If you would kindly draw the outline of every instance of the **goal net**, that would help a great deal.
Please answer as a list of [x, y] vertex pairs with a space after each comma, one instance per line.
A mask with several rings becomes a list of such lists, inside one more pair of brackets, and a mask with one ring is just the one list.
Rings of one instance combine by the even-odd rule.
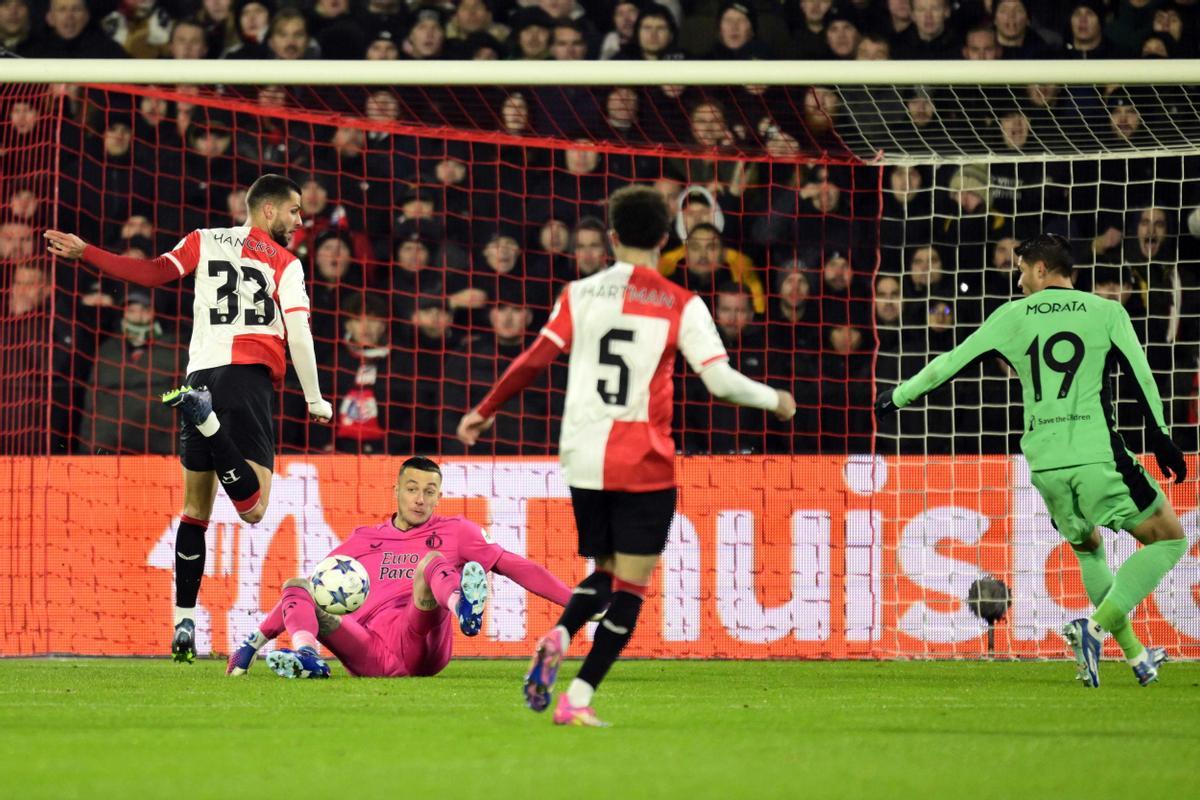
[[[174, 530], [181, 498], [173, 418], [153, 398], [184, 376], [191, 311], [190, 280], [147, 291], [41, 255], [40, 231], [55, 226], [119, 253], [156, 255], [194, 228], [242, 224], [245, 186], [262, 172], [284, 172], [301, 183], [305, 223], [292, 245], [308, 276], [322, 387], [335, 405], [334, 426], [309, 425], [294, 375], [280, 389], [276, 478], [267, 519], [246, 527], [222, 495], [213, 514], [202, 603], [200, 649], [224, 652], [254, 626], [285, 578], [304, 573], [355, 526], [390, 514], [395, 466], [413, 452], [439, 457], [446, 475], [443, 511], [471, 515], [502, 545], [544, 563], [568, 583], [581, 579], [567, 492], [554, 459], [565, 371], [561, 363], [501, 411], [492, 434], [468, 453], [453, 438], [454, 427], [543, 323], [561, 286], [605, 264], [605, 198], [631, 181], [657, 186], [676, 215], [659, 270], [706, 298], [737, 369], [795, 393], [800, 409], [792, 425], [713, 401], [680, 362], [675, 380], [680, 502], [671, 538], [631, 654], [661, 657], [974, 657], [987, 652], [987, 627], [967, 600], [988, 578], [1004, 582], [1012, 602], [993, 639], [1000, 655], [1061, 656], [1057, 627], [1087, 605], [1073, 557], [1052, 529], [1019, 454], [1020, 392], [1001, 364], [984, 364], [877, 430], [870, 413], [873, 396], [962, 339], [1015, 290], [1011, 244], [1032, 232], [1061, 232], [1078, 247], [1079, 285], [1123, 300], [1143, 335], [1178, 442], [1195, 452], [1197, 309], [1193, 145], [1200, 129], [1184, 88], [840, 86], [355, 87], [314, 85], [4, 85], [0, 123], [0, 253], [6, 302], [0, 325], [3, 500], [0, 548], [7, 574], [0, 653], [158, 654], [170, 614]], [[1134, 617], [1139, 631], [1183, 657], [1200, 654], [1199, 568], [1194, 548]], [[554, 610], [499, 577], [484, 634], [459, 649], [469, 655], [524, 655]], [[1127, 387], [1117, 380], [1118, 421], [1130, 447], [1140, 453], [1141, 422]], [[1169, 490], [1196, 545], [1195, 483]], [[1117, 564], [1133, 546], [1119, 538], [1108, 549]], [[71, 620], [97, 619], [82, 635]]]

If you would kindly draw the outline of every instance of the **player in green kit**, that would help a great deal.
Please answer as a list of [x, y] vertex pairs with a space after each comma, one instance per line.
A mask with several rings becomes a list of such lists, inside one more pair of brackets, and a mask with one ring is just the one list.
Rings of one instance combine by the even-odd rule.
[[[935, 358], [914, 377], [878, 395], [875, 413], [880, 419], [910, 404], [985, 357], [1002, 357], [1017, 373], [1023, 386], [1024, 428], [1020, 446], [1029, 464], [1032, 482], [1045, 501], [1057, 530], [1071, 545], [1079, 561], [1086, 592], [1096, 608], [1091, 617], [1070, 622], [1061, 631], [1075, 653], [1079, 677], [1087, 687], [1099, 686], [1098, 664], [1104, 633], [1112, 633], [1142, 686], [1154, 681], [1166, 653], [1159, 648], [1145, 648], [1134, 633], [1127, 616], [1186, 552], [1187, 543], [1180, 522], [1155, 481], [1127, 449], [1115, 428], [1110, 375], [1116, 365], [1135, 379], [1146, 424], [1146, 441], [1165, 476], [1180, 482], [1187, 476], [1184, 456], [1168, 435], [1160, 395], [1127, 313], [1119, 303], [1072, 288], [1072, 261], [1067, 241], [1058, 235], [1039, 235], [1017, 247], [1021, 289], [1026, 296], [1003, 305], [957, 347]], [[1114, 574], [1109, 569], [1097, 525], [1130, 532], [1142, 545]]]

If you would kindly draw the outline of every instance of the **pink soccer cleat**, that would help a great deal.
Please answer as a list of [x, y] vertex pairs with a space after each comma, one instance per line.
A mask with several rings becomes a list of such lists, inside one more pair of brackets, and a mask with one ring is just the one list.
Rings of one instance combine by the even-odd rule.
[[609, 724], [599, 719], [591, 707], [575, 707], [570, 704], [567, 694], [563, 693], [560, 697], [553, 714], [553, 723], [559, 725], [590, 727], [609, 727]]
[[567, 648], [569, 641], [564, 628], [557, 626], [540, 639], [524, 683], [525, 702], [530, 709], [539, 712], [544, 711], [549, 705], [557, 672]]

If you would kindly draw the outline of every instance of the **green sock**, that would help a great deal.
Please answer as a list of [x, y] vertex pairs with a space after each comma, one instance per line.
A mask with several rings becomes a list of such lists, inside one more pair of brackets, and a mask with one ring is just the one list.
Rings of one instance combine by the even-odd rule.
[[1144, 546], [1134, 553], [1118, 570], [1111, 589], [1092, 616], [1092, 620], [1102, 628], [1110, 632], [1123, 622], [1127, 624], [1127, 617], [1131, 610], [1155, 589], [1167, 572], [1180, 560], [1187, 548], [1187, 539], [1169, 539]]
[[[1074, 550], [1079, 563], [1081, 573], [1086, 592], [1093, 606], [1099, 607], [1111, 589], [1114, 582], [1114, 576], [1108, 564], [1103, 542], [1093, 551]], [[1138, 657], [1144, 649], [1127, 618], [1122, 618], [1116, 627], [1109, 631], [1120, 646], [1126, 659]]]

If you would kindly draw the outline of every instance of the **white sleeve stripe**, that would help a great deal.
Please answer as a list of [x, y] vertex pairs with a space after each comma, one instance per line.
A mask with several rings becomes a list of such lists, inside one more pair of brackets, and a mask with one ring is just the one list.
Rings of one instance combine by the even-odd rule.
[[565, 341], [554, 332], [547, 328], [543, 328], [540, 333], [555, 344], [561, 349], [565, 349]]
[[176, 267], [182, 277], [187, 273], [181, 263], [172, 253], [168, 252], [165, 255]]

